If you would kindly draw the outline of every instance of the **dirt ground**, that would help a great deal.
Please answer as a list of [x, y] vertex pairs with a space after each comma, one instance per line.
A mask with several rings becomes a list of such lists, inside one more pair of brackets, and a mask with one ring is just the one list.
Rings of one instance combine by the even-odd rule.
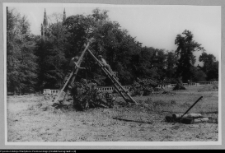
[[[198, 123], [194, 124], [168, 123], [164, 121], [165, 116], [175, 113], [183, 113], [187, 108], [191, 106], [198, 97], [203, 96], [203, 99], [195, 106], [191, 112], [200, 113], [207, 117], [218, 118], [218, 91], [203, 91], [196, 87], [190, 87], [188, 90], [179, 92], [174, 92], [174, 94], [156, 94], [145, 97], [134, 97], [140, 105], [136, 106], [136, 105], [123, 106], [121, 102], [121, 98], [116, 98], [117, 102], [114, 107], [109, 109], [101, 108], [90, 109], [82, 112], [71, 109], [55, 109], [51, 106], [52, 104], [51, 99], [41, 95], [8, 96], [7, 101], [7, 136], [8, 142], [68, 142], [91, 141], [218, 141], [218, 123]], [[119, 120], [115, 118], [123, 119], [125, 120]]]

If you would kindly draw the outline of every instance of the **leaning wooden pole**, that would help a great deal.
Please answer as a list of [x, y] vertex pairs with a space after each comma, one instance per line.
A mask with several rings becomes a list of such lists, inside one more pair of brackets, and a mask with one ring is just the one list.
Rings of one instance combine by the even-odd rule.
[[107, 74], [108, 78], [109, 77], [113, 83], [113, 85], [118, 92], [124, 99], [126, 102], [126, 98], [123, 94], [118, 87], [117, 85], [116, 87], [114, 80], [113, 82], [112, 78], [110, 78], [112, 76], [108, 75], [107, 73], [105, 69], [103, 67], [102, 70], [103, 70], [105, 74]]
[[[90, 42], [88, 42], [86, 46], [85, 47], [85, 48], [82, 53], [77, 63], [77, 66], [80, 66], [83, 60], [83, 58], [90, 44]], [[79, 70], [79, 68], [76, 68], [76, 69], [73, 76], [74, 78], [71, 80], [75, 80], [77, 74]]]
[[77, 63], [77, 67], [74, 69], [73, 70], [69, 76], [66, 82], [60, 91], [60, 92], [57, 96], [57, 97], [54, 101], [54, 103], [57, 102], [60, 97], [69, 83], [72, 77], [74, 77], [74, 79], [72, 80], [74, 80], [79, 70], [79, 68], [77, 68], [80, 66], [82, 62], [84, 55], [88, 48], [90, 44], [90, 42], [88, 42], [79, 59]]
[[120, 89], [119, 91], [119, 88], [115, 86], [117, 85], [119, 86], [128, 97], [130, 100], [136, 104], [138, 103], [128, 94], [128, 93], [113, 76], [111, 76], [109, 71], [106, 69], [104, 69], [102, 65], [99, 61], [93, 54], [90, 50], [89, 48], [88, 51], [95, 60], [100, 66], [104, 72], [105, 74], [106, 72], [106, 74], [110, 79], [113, 83], [113, 84], [117, 84], [115, 85], [114, 85], [119, 93], [121, 94], [121, 95], [124, 99], [126, 102], [126, 99], [122, 93]]
[[198, 97], [200, 98], [196, 100], [188, 109], [180, 118], [180, 121], [184, 116], [184, 115], [188, 113], [199, 101], [204, 97], [202, 96], [200, 97]]

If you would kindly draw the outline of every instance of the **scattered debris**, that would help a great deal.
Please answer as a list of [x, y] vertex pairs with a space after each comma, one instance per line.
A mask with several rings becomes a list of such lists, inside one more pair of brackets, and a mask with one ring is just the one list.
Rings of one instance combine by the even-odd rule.
[[[183, 117], [186, 118], [202, 118], [202, 115], [200, 114], [194, 113], [190, 113], [192, 114], [185, 114]], [[175, 117], [177, 119], [182, 117], [182, 116], [182, 114], [174, 114], [172, 115], [174, 119]]]
[[198, 102], [199, 101], [204, 97], [202, 96], [197, 100], [196, 101], [196, 102], [192, 104], [189, 108], [180, 118], [182, 119], [186, 113], [187, 114]]
[[[165, 119], [167, 122], [179, 122], [189, 124], [200, 122], [208, 121], [208, 118], [203, 118], [201, 114], [197, 114], [191, 113], [193, 114], [186, 114], [203, 98], [203, 96], [200, 97], [189, 107], [187, 111], [184, 112], [186, 113], [180, 114], [174, 114], [171, 116], [166, 116]], [[199, 119], [200, 118], [202, 119]]]
[[204, 117], [200, 114], [192, 113], [191, 114], [187, 114], [182, 117], [182, 114], [172, 114], [172, 116], [166, 116], [165, 119], [166, 122], [178, 122], [186, 124], [191, 124], [195, 123], [208, 122], [209, 120], [209, 118]]
[[120, 118], [116, 117], [112, 118], [114, 119], [122, 121], [133, 122], [139, 123], [152, 124], [154, 122], [143, 121], [139, 121], [128, 119]]

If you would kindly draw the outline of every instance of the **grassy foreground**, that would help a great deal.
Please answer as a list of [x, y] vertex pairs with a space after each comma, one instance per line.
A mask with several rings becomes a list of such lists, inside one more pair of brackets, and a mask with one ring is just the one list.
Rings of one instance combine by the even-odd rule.
[[[218, 119], [218, 90], [214, 89], [210, 84], [205, 86], [193, 86], [187, 87], [187, 90], [172, 92], [174, 94], [154, 94], [144, 97], [134, 97], [140, 105], [135, 105], [123, 106], [121, 97], [116, 99], [117, 102], [113, 108], [109, 109], [98, 108], [92, 109], [82, 112], [76, 111], [72, 109], [55, 109], [51, 107], [52, 103], [51, 100], [41, 95], [8, 96], [7, 101], [7, 138], [8, 142], [67, 142], [94, 141], [218, 141], [218, 123], [212, 123], [184, 124], [177, 123], [175, 124], [165, 122], [164, 119], [166, 115], [170, 115], [174, 113], [182, 113], [188, 109], [201, 95], [204, 98], [189, 112], [202, 113], [203, 116]], [[128, 120], [132, 120], [132, 122], [114, 119], [116, 118], [122, 118]]]

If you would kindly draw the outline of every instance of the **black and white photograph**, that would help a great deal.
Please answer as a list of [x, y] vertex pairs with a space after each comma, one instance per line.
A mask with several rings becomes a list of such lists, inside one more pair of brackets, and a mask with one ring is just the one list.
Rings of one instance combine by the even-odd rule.
[[126, 145], [130, 146], [153, 145], [221, 145], [221, 88], [220, 84], [221, 46], [221, 6], [171, 5], [146, 5], [78, 3], [3, 3], [3, 9], [5, 85], [5, 97], [4, 101], [5, 115], [5, 145], [12, 145], [93, 145]]

